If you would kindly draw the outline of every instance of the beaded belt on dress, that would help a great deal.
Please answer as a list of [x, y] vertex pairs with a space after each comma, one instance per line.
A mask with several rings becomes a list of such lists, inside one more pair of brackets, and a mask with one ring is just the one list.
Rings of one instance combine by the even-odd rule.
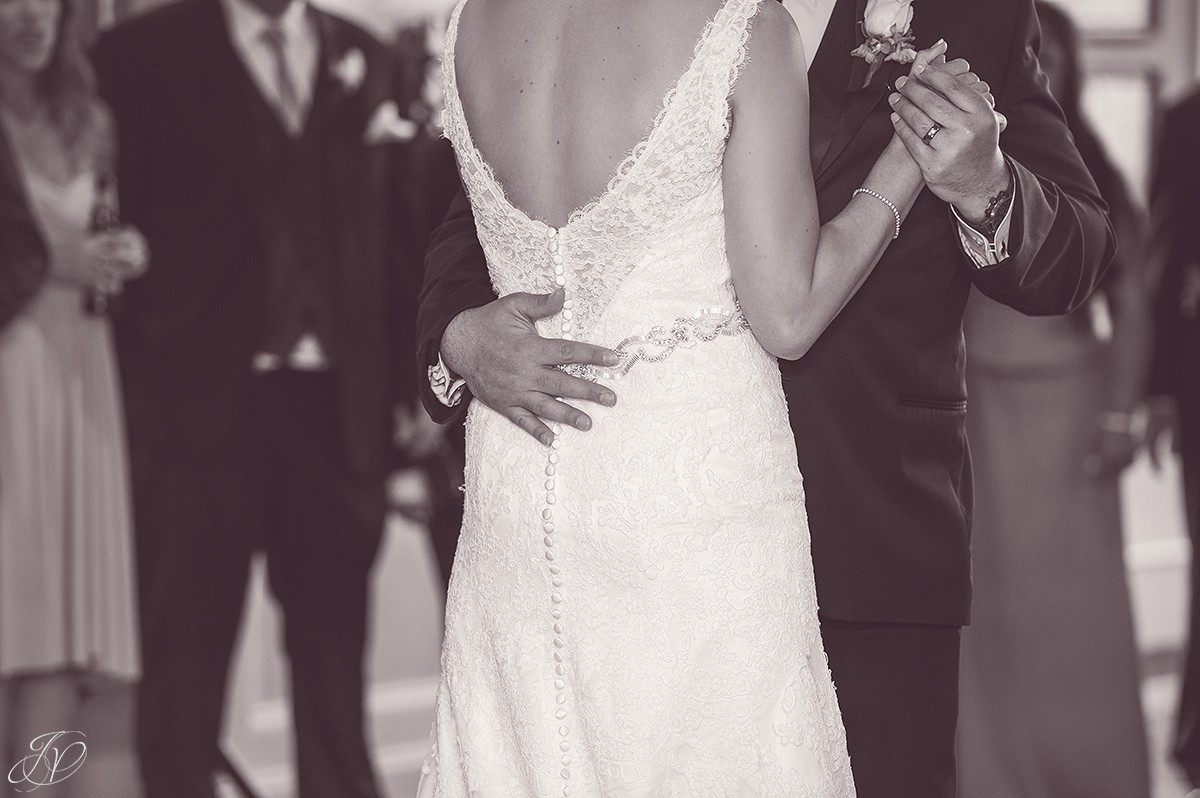
[[636, 335], [625, 338], [612, 349], [618, 354], [618, 365], [605, 369], [586, 364], [569, 364], [557, 367], [562, 371], [577, 377], [590, 380], [619, 378], [627, 374], [638, 361], [656, 363], [664, 361], [679, 348], [690, 348], [700, 343], [712, 342], [721, 336], [732, 336], [750, 329], [749, 324], [736, 303], [732, 311], [723, 309], [706, 309], [689, 317], [680, 317], [673, 321], [669, 327], [655, 326], [645, 335]]

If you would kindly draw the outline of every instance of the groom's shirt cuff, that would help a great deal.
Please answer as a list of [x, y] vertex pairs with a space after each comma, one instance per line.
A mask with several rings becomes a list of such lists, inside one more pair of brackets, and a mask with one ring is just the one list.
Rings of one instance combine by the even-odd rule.
[[994, 235], [990, 237], [977, 230], [964, 220], [954, 207], [949, 206], [957, 224], [959, 240], [965, 253], [975, 265], [979, 269], [998, 264], [1010, 257], [1009, 240], [1015, 198], [1015, 194], [1010, 198], [1006, 212]]
[[437, 364], [429, 366], [427, 373], [431, 390], [439, 402], [446, 407], [456, 407], [461, 403], [466, 385], [466, 381], [454, 375], [445, 364], [439, 351]]

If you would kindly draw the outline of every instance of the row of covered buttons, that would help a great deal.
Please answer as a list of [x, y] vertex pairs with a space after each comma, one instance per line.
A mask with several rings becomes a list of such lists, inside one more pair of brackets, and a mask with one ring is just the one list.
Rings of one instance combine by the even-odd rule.
[[[554, 681], [556, 706], [555, 717], [559, 722], [560, 750], [562, 767], [560, 774], [564, 781], [562, 792], [563, 797], [571, 795], [570, 779], [571, 747], [566, 705], [566, 660], [562, 605], [563, 599], [561, 590], [564, 584], [555, 549], [556, 538], [558, 530], [554, 518], [554, 509], [557, 502], [557, 471], [560, 458], [560, 441], [561, 425], [553, 422], [550, 426], [555, 436], [548, 455], [545, 470], [545, 505], [542, 510], [545, 552], [551, 579], [551, 614], [553, 654], [555, 677]], [[564, 260], [559, 230], [552, 229], [547, 234], [549, 251], [557, 286], [565, 288]], [[568, 296], [564, 301], [561, 313], [561, 338], [572, 341], [573, 300]]]

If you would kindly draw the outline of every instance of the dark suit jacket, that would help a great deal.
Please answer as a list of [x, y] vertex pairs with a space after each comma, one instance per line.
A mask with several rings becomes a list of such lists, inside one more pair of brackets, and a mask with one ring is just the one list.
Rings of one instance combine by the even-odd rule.
[[[971, 479], [964, 424], [966, 405], [962, 313], [972, 284], [993, 298], [1029, 314], [1065, 313], [1083, 302], [1111, 261], [1115, 245], [1102, 201], [1075, 148], [1059, 108], [1050, 95], [1036, 59], [1040, 33], [1031, 0], [924, 0], [916, 6], [914, 30], [919, 48], [943, 38], [990, 84], [1010, 124], [1002, 139], [1017, 185], [1010, 241], [1013, 255], [1002, 264], [977, 271], [962, 252], [948, 207], [927, 191], [919, 198], [903, 229], [859, 292], [802, 360], [781, 364], [805, 484], [822, 617], [841, 620], [959, 625], [968, 621], [970, 597], [969, 546]], [[866, 0], [839, 0], [809, 75], [812, 95], [812, 150], [822, 222], [836, 216], [849, 201], [893, 133], [886, 99], [889, 84], [907, 69], [890, 63], [864, 89], [865, 63], [852, 57]], [[430, 248], [418, 322], [419, 363], [433, 363], [445, 325], [459, 312], [493, 299], [468, 204], [460, 197]], [[443, 419], [448, 415], [427, 390], [426, 407]]]
[[48, 254], [38, 226], [30, 207], [21, 174], [2, 126], [0, 126], [0, 330], [12, 319], [38, 290], [48, 270]]
[[[201, 452], [231, 439], [252, 382], [251, 361], [262, 339], [266, 285], [256, 226], [269, 208], [249, 177], [252, 153], [251, 120], [241, 100], [250, 77], [230, 41], [220, 0], [184, 0], [132, 20], [103, 36], [96, 59], [103, 92], [115, 113], [119, 147], [118, 173], [124, 219], [140, 228], [149, 240], [154, 262], [145, 277], [130, 285], [116, 327], [133, 446]], [[330, 301], [339, 346], [337, 372], [347, 459], [357, 471], [376, 474], [384, 465], [391, 436], [391, 405], [402, 385], [412, 386], [412, 329], [416, 289], [395, 247], [405, 214], [394, 205], [394, 148], [363, 143], [370, 116], [391, 98], [395, 72], [389, 51], [364, 31], [328, 13], [316, 12], [321, 34], [321, 81], [352, 48], [365, 54], [366, 79], [356, 89], [339, 84], [315, 99], [311, 114], [327, 114], [334, 131], [324, 157], [331, 158], [337, 209], [336, 295]]]
[[1164, 121], [1152, 194], [1156, 237], [1155, 245], [1165, 247], [1166, 259], [1155, 307], [1156, 340], [1150, 382], [1151, 393], [1174, 395], [1180, 401], [1185, 449], [1192, 458], [1200, 453], [1200, 163], [1193, 152], [1200, 137], [1200, 92], [1196, 92], [1169, 111]]

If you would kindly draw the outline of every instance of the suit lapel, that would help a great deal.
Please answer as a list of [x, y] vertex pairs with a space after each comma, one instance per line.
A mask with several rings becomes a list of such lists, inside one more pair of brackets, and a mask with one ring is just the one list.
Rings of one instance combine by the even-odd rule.
[[313, 17], [318, 34], [319, 48], [317, 72], [315, 76], [311, 105], [308, 118], [309, 123], [323, 124], [339, 100], [343, 99], [343, 87], [337, 81], [334, 75], [334, 66], [342, 55], [340, 51], [333, 19], [322, 11], [310, 6], [308, 11]]
[[[347, 92], [333, 74], [332, 66], [341, 55], [334, 18], [310, 6], [318, 34], [318, 61], [310, 105], [304, 120], [301, 135], [318, 137], [323, 143], [322, 156], [328, 158], [329, 185], [334, 194], [333, 207], [342, 209], [353, 218], [355, 203], [354, 192], [347, 188], [352, 166], [347, 163], [342, 125], [352, 123], [346, 117]], [[210, 0], [221, 21], [220, 69], [229, 79], [222, 84], [237, 87], [242, 103], [223, 102], [223, 110], [236, 117], [235, 128], [242, 132], [236, 145], [231, 142], [230, 151], [235, 152], [239, 165], [238, 171], [251, 206], [259, 218], [269, 217], [274, 211], [253, 166], [256, 137], [252, 120], [256, 112], [285, 135], [284, 127], [275, 109], [265, 97], [232, 43], [219, 0]]]
[[359, 142], [352, 137], [358, 133], [360, 112], [355, 99], [362, 86], [351, 88], [343, 85], [335, 75], [336, 65], [345, 55], [335, 18], [311, 6], [310, 11], [315, 17], [320, 40], [320, 58], [308, 121], [309, 133], [318, 137], [322, 143], [321, 152], [327, 163], [329, 182], [333, 195], [330, 207], [339, 209], [340, 228], [346, 230], [356, 229], [361, 199], [355, 188], [357, 146]]
[[837, 0], [819, 47], [808, 73], [810, 90], [810, 147], [814, 172], [822, 162], [840, 123], [848, 97], [846, 87], [850, 79], [851, 61], [849, 54], [854, 47], [854, 19], [855, 0]]
[[274, 109], [265, 97], [233, 43], [224, 5], [218, 0], [205, 0], [211, 9], [214, 26], [212, 79], [216, 98], [209, 112], [222, 120], [220, 129], [227, 132], [222, 150], [230, 159], [235, 178], [241, 186], [255, 226], [265, 226], [275, 210], [258, 177], [259, 171], [255, 165], [262, 139], [254, 121], [255, 115], [260, 114], [283, 130], [283, 126]]
[[[818, 93], [823, 101], [835, 100], [840, 111], [836, 122], [824, 121], [832, 131], [826, 143], [822, 142], [819, 159], [814, 147], [814, 173], [818, 179], [847, 147], [868, 117], [889, 92], [893, 81], [908, 68], [891, 61], [880, 67], [868, 85], [864, 86], [868, 69], [866, 61], [850, 54], [864, 39], [861, 24], [868, 0], [839, 0], [817, 58], [826, 57], [831, 63], [822, 65], [821, 72], [814, 78], [823, 81]], [[815, 61], [812, 69], [817, 70], [818, 65]], [[826, 43], [836, 45], [827, 49]]]
[[[207, 84], [203, 95], [210, 99], [206, 115], [217, 123], [211, 125], [211, 134], [224, 136], [222, 151], [232, 161], [234, 172], [244, 179], [252, 172], [249, 168], [253, 158], [253, 139], [242, 101], [247, 91], [257, 95], [257, 90], [233, 45], [223, 7], [219, 0], [204, 0], [203, 29], [198, 32], [198, 40], [210, 43], [205, 49], [210, 67], [203, 72]], [[236, 94], [232, 102], [228, 92], [230, 87], [235, 87]]]

